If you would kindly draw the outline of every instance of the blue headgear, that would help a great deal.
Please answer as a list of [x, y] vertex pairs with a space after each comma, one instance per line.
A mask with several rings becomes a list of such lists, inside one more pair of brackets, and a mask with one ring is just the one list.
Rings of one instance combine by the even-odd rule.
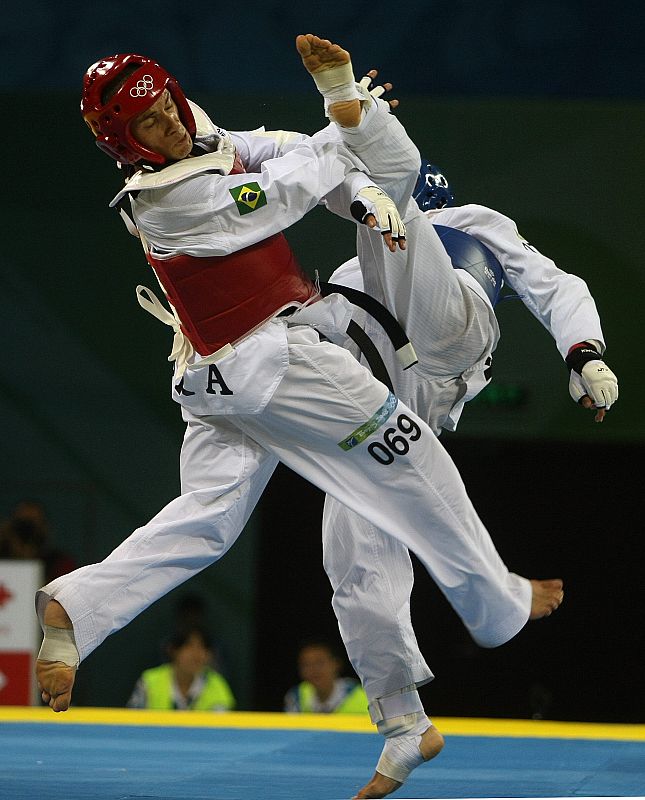
[[438, 167], [423, 158], [421, 165], [418, 179], [413, 192], [413, 197], [422, 211], [446, 207], [454, 204], [454, 197], [449, 184], [446, 178]]

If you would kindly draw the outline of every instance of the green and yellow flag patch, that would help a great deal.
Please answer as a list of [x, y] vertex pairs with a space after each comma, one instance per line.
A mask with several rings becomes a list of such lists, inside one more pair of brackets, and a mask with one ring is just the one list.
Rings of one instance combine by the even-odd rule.
[[250, 182], [240, 186], [229, 190], [241, 216], [252, 212], [266, 205], [267, 201], [265, 193], [260, 187], [257, 182]]

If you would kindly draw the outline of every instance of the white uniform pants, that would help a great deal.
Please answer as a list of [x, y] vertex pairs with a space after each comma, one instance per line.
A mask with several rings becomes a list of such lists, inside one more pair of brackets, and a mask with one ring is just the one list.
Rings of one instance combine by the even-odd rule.
[[426, 424], [391, 396], [386, 388], [341, 347], [319, 342], [317, 334], [307, 326], [289, 329], [289, 368], [270, 402], [260, 414], [198, 418], [187, 415], [188, 427], [181, 455], [182, 495], [167, 505], [155, 518], [140, 528], [102, 562], [84, 567], [53, 581], [38, 593], [39, 618], [49, 597], [57, 598], [72, 619], [81, 660], [87, 656], [111, 633], [123, 627], [150, 604], [222, 556], [237, 538], [262, 492], [278, 459], [416, 553], [471, 630], [504, 639], [525, 621], [513, 618], [516, 601], [511, 584], [499, 578], [508, 575], [472, 505], [453, 462]]
[[[459, 278], [427, 217], [411, 205], [408, 211], [407, 250], [390, 255], [373, 234], [360, 230], [359, 245], [366, 288], [388, 306], [402, 323], [418, 354], [419, 365], [402, 372], [386, 339], [372, 322], [366, 326], [378, 344], [398, 395], [437, 431], [465, 385], [461, 375], [495, 349], [499, 330], [491, 307]], [[323, 516], [323, 555], [325, 568], [333, 588], [332, 602], [347, 653], [371, 700], [413, 684], [422, 685], [434, 677], [420, 652], [410, 617], [410, 596], [414, 579], [411, 560], [401, 537], [394, 539], [365, 517], [328, 495]], [[437, 571], [434, 558], [420, 555], [435, 580], [478, 644], [491, 648], [510, 640], [526, 623], [530, 614], [531, 591], [529, 581], [507, 571], [489, 536], [473, 512], [470, 522], [472, 551], [461, 558], [458, 547], [451, 545], [445, 535], [450, 514], [463, 518], [459, 496], [465, 493], [454, 468], [444, 476], [445, 513], [427, 520], [429, 540], [443, 542], [447, 558], [453, 555], [459, 566], [451, 565], [446, 574]], [[464, 578], [453, 582], [452, 569]]]

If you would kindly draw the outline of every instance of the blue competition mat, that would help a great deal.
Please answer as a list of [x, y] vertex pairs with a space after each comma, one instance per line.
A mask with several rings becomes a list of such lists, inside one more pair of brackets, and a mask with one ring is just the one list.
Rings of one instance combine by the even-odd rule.
[[[247, 800], [254, 797], [281, 800], [329, 800], [351, 797], [371, 776], [383, 741], [360, 722], [355, 733], [322, 729], [327, 721], [312, 715], [313, 729], [298, 729], [289, 715], [197, 715], [193, 727], [191, 712], [158, 715], [153, 725], [147, 723], [152, 712], [115, 712], [117, 720], [125, 718], [128, 723], [110, 722], [105, 710], [93, 710], [96, 724], [86, 708], [84, 721], [75, 723], [73, 714], [43, 716], [44, 709], [24, 709], [18, 714], [7, 716], [0, 707], [0, 798], [10, 800], [125, 800], [151, 798], [158, 800]], [[503, 720], [499, 721], [500, 735], [468, 735], [446, 731], [473, 728], [456, 720], [435, 720], [438, 727], [446, 732], [446, 747], [436, 760], [420, 767], [392, 798], [435, 798], [584, 797], [601, 796], [640, 797], [645, 795], [645, 730], [637, 726], [620, 726], [620, 730], [633, 729], [635, 740], [616, 738], [612, 726], [605, 726], [607, 740], [595, 725], [592, 738], [564, 738], [547, 736], [549, 728], [536, 728], [536, 737], [506, 732]], [[489, 719], [487, 729], [494, 731], [496, 721]], [[302, 715], [302, 726], [309, 724], [309, 715]], [[163, 724], [169, 717], [182, 725]], [[529, 721], [517, 730], [532, 729]], [[228, 716], [236, 723], [226, 728]], [[30, 712], [38, 718], [30, 722]]]

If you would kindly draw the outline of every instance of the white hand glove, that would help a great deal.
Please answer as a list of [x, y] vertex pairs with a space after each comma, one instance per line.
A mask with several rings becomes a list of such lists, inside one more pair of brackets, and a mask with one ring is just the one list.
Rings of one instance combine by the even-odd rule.
[[601, 359], [587, 361], [582, 367], [580, 374], [572, 369], [570, 373], [569, 390], [571, 397], [575, 402], [579, 402], [584, 395], [588, 395], [597, 408], [604, 408], [608, 410], [618, 397], [618, 384], [617, 377]]
[[364, 92], [375, 98], [379, 98], [387, 91], [385, 87], [381, 85], [373, 86], [373, 80], [368, 74], [360, 80], [358, 84]]
[[393, 200], [377, 186], [368, 186], [358, 192], [353, 201], [350, 208], [353, 217], [362, 224], [370, 213], [375, 216], [377, 224], [376, 229], [383, 234], [391, 233], [393, 240], [406, 239], [406, 228]]

